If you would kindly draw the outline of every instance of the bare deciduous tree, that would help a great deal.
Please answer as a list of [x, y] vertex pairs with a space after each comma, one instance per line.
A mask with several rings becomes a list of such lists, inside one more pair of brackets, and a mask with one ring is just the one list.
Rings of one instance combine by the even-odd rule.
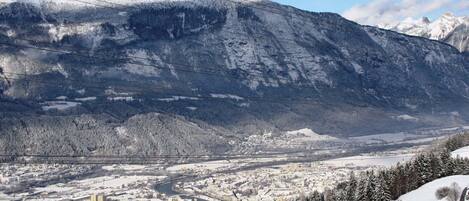
[[439, 201], [440, 200], [444, 198], [447, 198], [448, 201], [459, 201], [459, 199], [461, 195], [461, 190], [460, 186], [456, 183], [452, 183], [451, 186], [447, 187], [443, 187], [437, 190], [435, 194], [435, 195]]
[[440, 200], [448, 196], [450, 191], [450, 188], [448, 187], [443, 187], [439, 188], [436, 192], [435, 195], [438, 200]]

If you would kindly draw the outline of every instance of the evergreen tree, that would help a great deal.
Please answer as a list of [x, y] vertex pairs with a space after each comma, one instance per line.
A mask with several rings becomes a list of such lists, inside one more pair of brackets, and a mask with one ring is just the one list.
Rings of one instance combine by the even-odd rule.
[[401, 193], [404, 194], [411, 191], [416, 189], [418, 187], [417, 180], [417, 174], [413, 164], [413, 163], [408, 162], [410, 163], [406, 163], [404, 167], [404, 176], [402, 177], [401, 186], [402, 190]]
[[393, 199], [397, 199], [400, 195], [404, 194], [406, 186], [405, 186], [403, 182], [403, 179], [405, 176], [404, 168], [399, 162], [396, 167], [391, 171], [392, 177], [392, 183], [389, 185], [391, 193]]
[[375, 188], [374, 193], [372, 199], [374, 201], [391, 201], [391, 196], [389, 192], [389, 189], [386, 182], [385, 175], [382, 173], [374, 180], [375, 184]]
[[[338, 201], [337, 199], [337, 195], [335, 191], [334, 193], [334, 191], [330, 189], [326, 189], [324, 192], [324, 200], [327, 201]], [[334, 190], [336, 190], [335, 188]]]
[[466, 141], [466, 136], [463, 134], [460, 134], [453, 136], [449, 138], [445, 144], [445, 148], [450, 152], [458, 149], [464, 146], [464, 142]]
[[454, 174], [458, 175], [459, 174], [464, 174], [465, 171], [466, 173], [467, 168], [466, 163], [464, 159], [457, 157], [459, 158], [457, 158], [453, 160], [454, 166], [455, 166], [453, 170]]
[[429, 153], [428, 156], [429, 163], [431, 171], [430, 177], [432, 177], [428, 180], [432, 181], [441, 177], [441, 175], [442, 163], [440, 159], [437, 155], [433, 153]]
[[365, 189], [365, 193], [366, 197], [364, 201], [372, 201], [372, 200], [376, 186], [376, 179], [373, 171], [369, 171], [371, 172], [367, 172], [367, 177]]
[[324, 196], [321, 192], [320, 194], [317, 190], [315, 190], [310, 197], [310, 198], [307, 199], [307, 201], [324, 201]]
[[367, 197], [366, 192], [366, 180], [367, 180], [364, 174], [361, 174], [360, 178], [361, 178], [358, 182], [357, 189], [355, 195], [355, 200], [358, 201], [365, 201]]
[[355, 176], [355, 174], [356, 173], [352, 172], [350, 173], [350, 177], [347, 183], [347, 185], [345, 191], [345, 196], [344, 194], [345, 201], [356, 201], [355, 196], [357, 190], [358, 182]]
[[336, 191], [334, 193], [334, 197], [335, 201], [347, 201], [346, 194], [346, 193], [345, 189], [336, 189]]
[[448, 149], [444, 149], [440, 154], [439, 156], [441, 164], [440, 176], [443, 177], [453, 175], [454, 165], [454, 163], [451, 157], [451, 153]]
[[414, 163], [414, 167], [416, 175], [416, 186], [414, 186], [414, 189], [430, 181], [433, 176], [432, 174], [432, 170], [430, 164], [429, 158], [427, 155], [423, 154], [420, 154], [416, 159]]

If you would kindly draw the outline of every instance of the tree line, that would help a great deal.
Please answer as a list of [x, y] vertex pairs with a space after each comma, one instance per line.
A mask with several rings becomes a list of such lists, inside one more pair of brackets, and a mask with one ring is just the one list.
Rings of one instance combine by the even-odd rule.
[[426, 152], [418, 154], [413, 160], [404, 163], [400, 163], [391, 168], [376, 171], [372, 170], [363, 172], [357, 175], [354, 172], [350, 173], [348, 180], [340, 183], [334, 189], [327, 189], [323, 192], [315, 191], [308, 196], [297, 199], [303, 201], [387, 201], [396, 200], [402, 195], [414, 190], [427, 183], [440, 178], [453, 175], [465, 175], [469, 174], [469, 159], [457, 158], [451, 157], [451, 152], [462, 147], [469, 145], [469, 132], [451, 137], [444, 143]]

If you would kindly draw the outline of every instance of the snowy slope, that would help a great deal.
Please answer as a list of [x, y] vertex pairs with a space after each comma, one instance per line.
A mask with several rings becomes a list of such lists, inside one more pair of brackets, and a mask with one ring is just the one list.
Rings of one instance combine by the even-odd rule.
[[285, 137], [290, 138], [302, 138], [314, 140], [332, 140], [336, 139], [336, 138], [326, 135], [321, 135], [315, 132], [308, 128], [306, 128], [302, 129], [293, 131], [287, 131]]
[[[458, 175], [456, 176], [451, 176], [439, 179], [432, 182], [426, 184], [416, 190], [410, 192], [401, 196], [398, 200], [403, 201], [438, 201], [438, 200], [435, 196], [435, 194], [436, 190], [442, 187], [449, 186], [453, 183], [455, 182], [462, 188], [469, 186], [469, 176]], [[446, 201], [446, 199], [441, 200]]]
[[465, 51], [469, 50], [467, 44], [469, 42], [468, 37], [469, 35], [466, 28], [469, 24], [469, 17], [461, 16], [456, 16], [450, 13], [447, 13], [432, 22], [426, 17], [416, 20], [412, 18], [408, 18], [398, 23], [382, 25], [378, 25], [382, 28], [388, 29], [407, 34], [409, 35], [425, 37], [430, 39], [443, 41], [457, 48], [461, 51]]
[[440, 40], [446, 38], [454, 29], [462, 24], [468, 24], [469, 22], [469, 18], [465, 17], [457, 17], [450, 13], [447, 13], [442, 16], [433, 22], [429, 24], [429, 30], [430, 38], [433, 39]]
[[452, 156], [454, 157], [469, 158], [469, 146], [465, 147], [459, 149], [452, 152]]

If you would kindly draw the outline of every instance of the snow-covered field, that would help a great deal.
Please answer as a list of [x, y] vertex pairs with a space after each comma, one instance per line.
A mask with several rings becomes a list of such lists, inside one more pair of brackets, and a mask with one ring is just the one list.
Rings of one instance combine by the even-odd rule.
[[[455, 176], [451, 176], [435, 180], [435, 181], [426, 184], [417, 189], [406, 194], [401, 196], [399, 199], [401, 201], [438, 201], [437, 196], [436, 198], [435, 193], [439, 188], [444, 187], [449, 187], [454, 183], [458, 184], [458, 186], [462, 189], [466, 187], [469, 187], [469, 176], [465, 175], [465, 176], [461, 175], [457, 175]], [[445, 198], [441, 200], [439, 201], [449, 201]]]
[[443, 139], [451, 135], [469, 130], [469, 126], [460, 126], [462, 127], [441, 128], [443, 129], [418, 130], [411, 132], [386, 133], [380, 134], [362, 136], [354, 137], [350, 138], [350, 140], [367, 144], [412, 144], [425, 143], [430, 142], [436, 140]]
[[344, 158], [335, 159], [326, 161], [324, 163], [335, 166], [344, 167], [357, 167], [355, 168], [364, 167], [364, 168], [371, 167], [390, 167], [398, 163], [409, 161], [415, 155], [409, 153], [407, 154], [401, 154], [395, 155], [391, 154], [375, 155], [370, 155], [356, 156]]
[[180, 165], [169, 166], [166, 170], [171, 173], [195, 173], [199, 174], [208, 173], [215, 171], [220, 171], [243, 167], [252, 164], [271, 162], [279, 161], [284, 161], [295, 157], [279, 156], [270, 158], [266, 156], [267, 157], [261, 158], [251, 158], [223, 160], [210, 161], [197, 163], [179, 164]]

